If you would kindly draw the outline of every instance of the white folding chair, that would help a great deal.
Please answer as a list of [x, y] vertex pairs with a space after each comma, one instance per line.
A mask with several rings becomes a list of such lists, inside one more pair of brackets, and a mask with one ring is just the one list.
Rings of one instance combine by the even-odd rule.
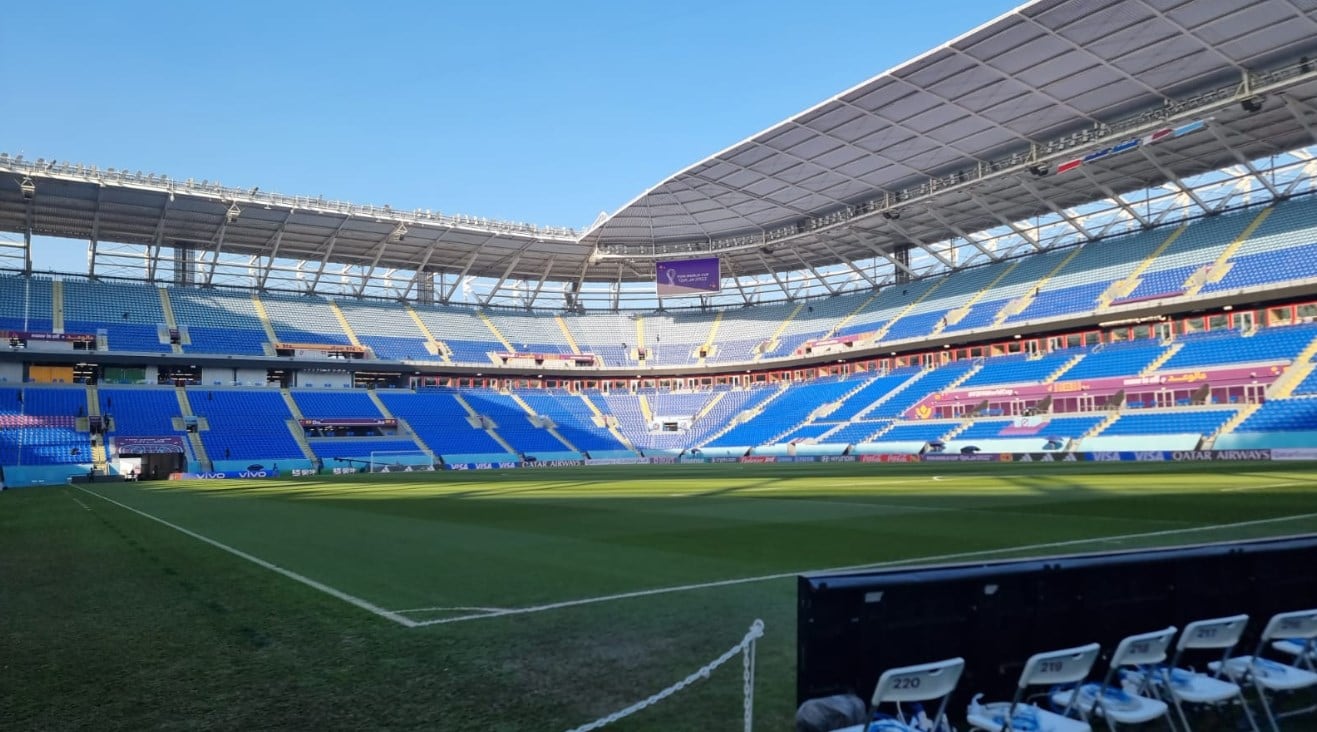
[[[951, 730], [945, 712], [950, 695], [954, 691], [966, 664], [962, 657], [932, 663], [889, 669], [880, 676], [871, 700], [874, 719], [866, 725], [849, 727], [837, 732], [919, 732], [923, 730]], [[902, 704], [939, 701], [936, 712], [929, 718], [926, 712], [903, 708]], [[884, 710], [884, 705], [892, 705], [894, 714]]]
[[1294, 657], [1295, 661], [1293, 665], [1317, 672], [1317, 639], [1309, 639], [1305, 641], [1296, 639], [1284, 639], [1272, 642], [1272, 648], [1281, 653]]
[[1270, 619], [1263, 631], [1254, 654], [1223, 659], [1212, 666], [1239, 683], [1251, 683], [1257, 692], [1271, 729], [1278, 732], [1277, 716], [1274, 712], [1267, 693], [1296, 691], [1301, 689], [1317, 687], [1317, 674], [1311, 670], [1266, 659], [1261, 655], [1269, 643], [1279, 640], [1300, 641], [1306, 645], [1317, 636], [1317, 609], [1311, 609], [1277, 614]]
[[1214, 676], [1181, 667], [1185, 651], [1220, 650], [1223, 658], [1228, 658], [1247, 625], [1248, 615], [1242, 615], [1194, 621], [1184, 628], [1177, 643], [1175, 655], [1169, 666], [1150, 670], [1143, 680], [1171, 701], [1186, 732], [1191, 732], [1192, 727], [1184, 710], [1184, 704], [1219, 706], [1228, 702], [1237, 701], [1243, 710], [1251, 729], [1257, 732], [1258, 728], [1239, 685], [1221, 677], [1219, 671]]
[[1178, 629], [1172, 626], [1162, 630], [1130, 636], [1120, 642], [1111, 657], [1107, 674], [1101, 684], [1091, 683], [1052, 693], [1051, 698], [1053, 706], [1064, 708], [1074, 705], [1088, 718], [1094, 714], [1103, 718], [1109, 729], [1114, 731], [1117, 724], [1143, 724], [1161, 717], [1165, 718], [1171, 730], [1175, 730], [1175, 723], [1171, 717], [1168, 704], [1161, 699], [1147, 696], [1149, 682], [1146, 673], [1133, 689], [1127, 689], [1121, 684], [1119, 675], [1122, 669], [1155, 666], [1165, 662], [1168, 649]]
[[1070, 717], [1071, 713], [1079, 713], [1074, 697], [1061, 714], [1042, 709], [1034, 704], [1025, 704], [1025, 691], [1032, 686], [1050, 686], [1062, 684], [1079, 684], [1087, 678], [1100, 650], [1098, 643], [1037, 654], [1029, 658], [1019, 678], [1013, 701], [981, 704], [976, 696], [969, 706], [967, 720], [972, 730], [983, 730], [989, 732], [1031, 732], [1035, 730], [1051, 732], [1091, 732], [1091, 727], [1086, 721]]

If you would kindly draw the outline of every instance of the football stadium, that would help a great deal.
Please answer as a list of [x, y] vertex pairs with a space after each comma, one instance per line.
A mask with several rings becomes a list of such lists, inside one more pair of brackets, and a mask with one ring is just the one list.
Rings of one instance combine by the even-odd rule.
[[[581, 230], [231, 186], [137, 170], [0, 151], [0, 470], [2, 726], [15, 729], [860, 730], [1317, 729], [1317, 6], [1307, 0], [1035, 0], [682, 169]], [[86, 246], [85, 271], [42, 272], [32, 259], [51, 237]]]

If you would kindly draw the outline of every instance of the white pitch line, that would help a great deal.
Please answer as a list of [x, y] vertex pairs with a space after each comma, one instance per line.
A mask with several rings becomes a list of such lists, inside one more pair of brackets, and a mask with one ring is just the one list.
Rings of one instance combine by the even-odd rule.
[[1225, 492], [1229, 493], [1249, 491], [1292, 486], [1297, 485], [1308, 485], [1308, 481], [1291, 481], [1289, 482], [1284, 482], [1250, 486], [1237, 487], [1220, 489], [1220, 492]]
[[84, 510], [91, 511], [91, 508], [85, 503], [72, 494], [67, 492], [66, 494], [69, 498], [79, 504]]
[[577, 606], [657, 595], [731, 586], [790, 578], [805, 574], [831, 573], [885, 568], [916, 563], [941, 562], [1025, 551], [1121, 541], [1252, 526], [1315, 518], [1317, 513], [1311, 513], [1241, 522], [1053, 542], [912, 558], [876, 563], [781, 573], [649, 589], [503, 610], [498, 612], [466, 615], [414, 622], [416, 627], [446, 624], [486, 618], [535, 613]]
[[398, 610], [392, 611], [401, 614], [409, 614], [431, 612], [454, 611], [475, 611], [485, 613], [499, 613], [508, 612], [507, 608], [476, 607], [474, 606], [436, 606], [434, 607], [427, 607]]
[[416, 621], [320, 582], [277, 565], [133, 507], [124, 504], [108, 497], [76, 485], [78, 490], [154, 521], [214, 547], [324, 593], [381, 617], [407, 627], [415, 627], [419, 625]]

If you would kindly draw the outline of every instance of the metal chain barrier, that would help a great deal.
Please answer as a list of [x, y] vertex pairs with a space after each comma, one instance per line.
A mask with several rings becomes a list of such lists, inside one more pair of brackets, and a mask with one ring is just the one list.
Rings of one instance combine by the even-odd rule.
[[569, 732], [589, 732], [606, 726], [656, 704], [699, 680], [709, 678], [712, 672], [738, 654], [743, 654], [744, 732], [751, 732], [753, 721], [753, 696], [756, 640], [764, 635], [764, 625], [762, 620], [756, 619], [740, 642], [715, 659], [676, 683], [630, 706], [572, 730]]

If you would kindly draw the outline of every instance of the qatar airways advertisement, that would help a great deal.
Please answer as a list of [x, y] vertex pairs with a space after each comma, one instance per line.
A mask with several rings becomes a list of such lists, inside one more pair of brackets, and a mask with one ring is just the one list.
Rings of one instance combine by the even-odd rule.
[[657, 262], [657, 293], [660, 297], [718, 293], [721, 289], [720, 261], [717, 257], [703, 259]]

